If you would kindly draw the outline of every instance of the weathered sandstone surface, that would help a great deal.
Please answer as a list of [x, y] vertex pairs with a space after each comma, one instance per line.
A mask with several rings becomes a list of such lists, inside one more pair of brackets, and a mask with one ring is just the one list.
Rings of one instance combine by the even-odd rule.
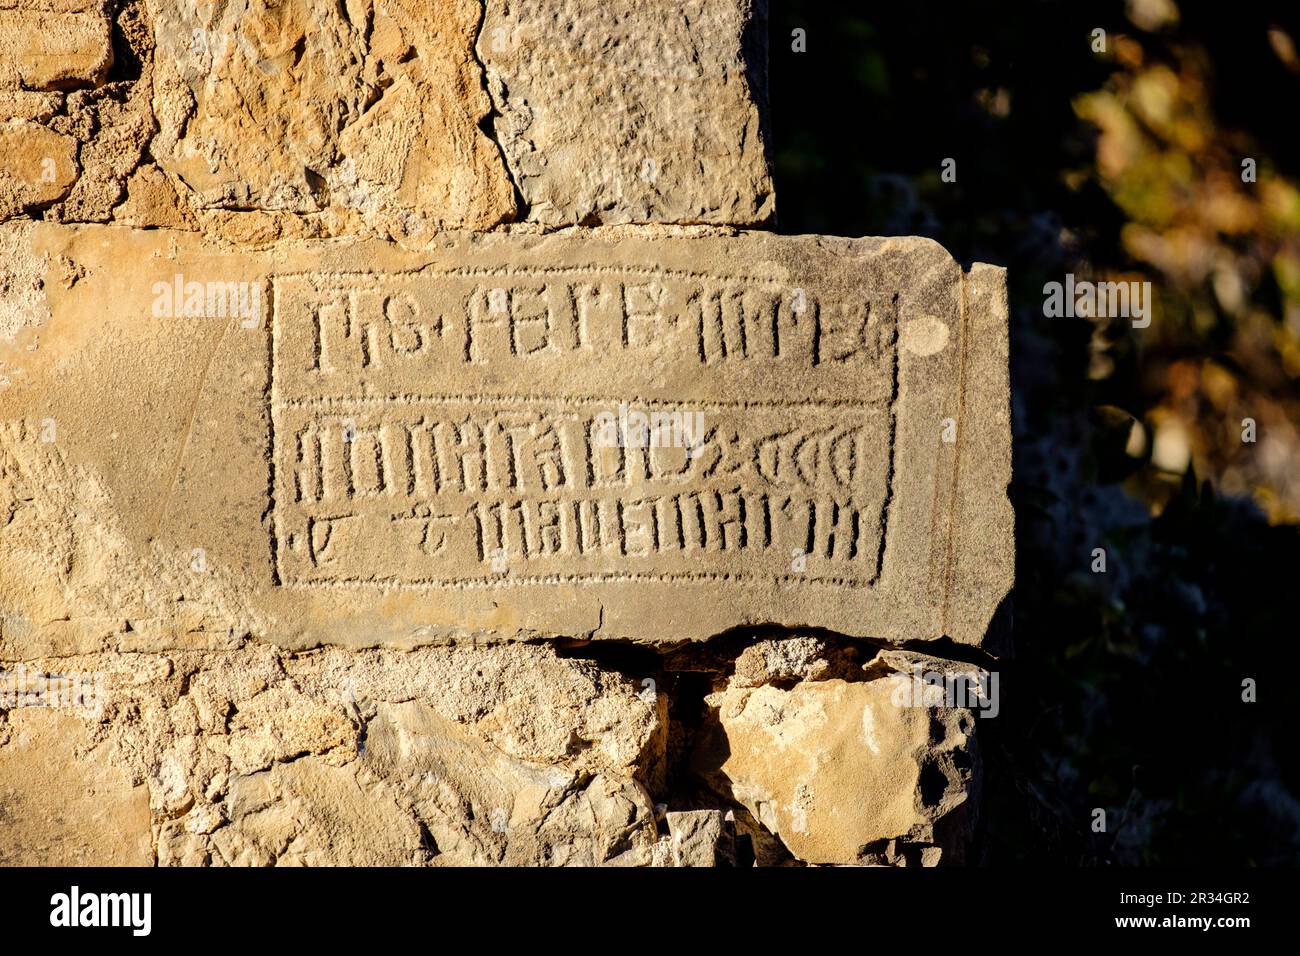
[[188, 228], [241, 243], [310, 236], [427, 237], [445, 228], [486, 229], [503, 224], [691, 223], [754, 225], [771, 221], [774, 205], [762, 118], [764, 9], [747, 0], [680, 3], [513, 3], [502, 0], [384, 0], [182, 3], [175, 0], [0, 0], [0, 124], [8, 123], [0, 175], [0, 219], [39, 209], [45, 219]]
[[[28, 662], [29, 673], [97, 672], [103, 681], [93, 708], [66, 714], [35, 707], [14, 707], [0, 727], [0, 826], [6, 834], [4, 862], [193, 865], [708, 865], [816, 863], [933, 863], [969, 840], [978, 757], [971, 711], [960, 708], [898, 708], [889, 699], [902, 674], [874, 656], [830, 680], [813, 679], [790, 690], [697, 669], [674, 671], [671, 658], [644, 672], [613, 670], [573, 649], [558, 653], [549, 644], [464, 645], [407, 651], [326, 649], [296, 654], [248, 641], [227, 651], [86, 655]], [[780, 637], [764, 644], [801, 643], [797, 655], [812, 663], [832, 655], [817, 639]], [[703, 675], [715, 690], [696, 686]]]
[[990, 627], [1012, 581], [1006, 299], [1001, 269], [961, 266], [931, 240], [776, 236], [767, 150], [763, 3], [237, 0], [196, 6], [168, 0], [0, 0], [0, 863], [212, 865], [928, 865], [966, 860], [979, 814], [978, 702], [916, 695], [916, 672], [985, 671], [932, 656], [945, 646], [992, 665]]
[[945, 637], [980, 644], [1011, 573], [1002, 273], [981, 267], [969, 274], [926, 239], [839, 240], [752, 235], [728, 238], [450, 237], [419, 252], [384, 244], [291, 243], [258, 253], [231, 253], [182, 233], [42, 225], [23, 228], [6, 285], [39, 284], [4, 355], [7, 384], [0, 397], [11, 514], [0, 559], [0, 595], [12, 624], [0, 645], [13, 654], [218, 648], [249, 634], [296, 649], [326, 643], [411, 645], [484, 633], [521, 637], [573, 635], [671, 644], [751, 625], [808, 626], [897, 641]]
[[758, 97], [762, 95], [764, 21], [753, 0], [646, 3], [642, 0], [561, 0], [544, 4], [489, 0], [477, 47], [498, 117], [494, 123], [507, 164], [529, 209], [529, 220], [550, 225], [651, 222], [764, 224], [775, 210]]

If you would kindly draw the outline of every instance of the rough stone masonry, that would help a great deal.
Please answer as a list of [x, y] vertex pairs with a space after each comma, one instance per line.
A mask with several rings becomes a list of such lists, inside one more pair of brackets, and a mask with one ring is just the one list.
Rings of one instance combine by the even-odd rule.
[[0, 0], [0, 862], [38, 864], [764, 865], [962, 862], [972, 845], [981, 777], [976, 731], [996, 652], [988, 634], [1012, 579], [1006, 299], [1001, 269], [961, 266], [931, 240], [777, 236], [766, 147], [764, 7], [749, 0], [536, 0], [234, 1], [198, 7], [171, 0]]

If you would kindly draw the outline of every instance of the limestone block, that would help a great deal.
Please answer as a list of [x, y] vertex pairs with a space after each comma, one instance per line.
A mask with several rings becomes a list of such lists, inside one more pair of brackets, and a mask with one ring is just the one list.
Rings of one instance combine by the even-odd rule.
[[22, 119], [43, 122], [53, 116], [60, 106], [62, 95], [56, 92], [43, 91], [9, 90], [0, 89], [0, 122], [6, 122], [12, 119]]
[[77, 147], [76, 141], [33, 122], [15, 120], [5, 124], [0, 124], [0, 219], [5, 219], [32, 208], [48, 205], [64, 196], [75, 182], [78, 170], [76, 157]]
[[336, 866], [395, 866], [424, 862], [425, 855], [418, 826], [412, 818], [399, 810], [389, 787], [354, 767], [334, 767], [312, 757], [278, 765], [247, 778], [235, 778], [230, 785], [231, 822], [213, 833], [211, 838], [223, 861], [231, 865]]
[[113, 61], [110, 23], [103, 4], [94, 0], [3, 0], [0, 4], [0, 89], [53, 90], [95, 86], [102, 82]]
[[721, 238], [450, 236], [420, 251], [379, 243], [287, 243], [243, 254], [184, 233], [34, 224], [24, 253], [0, 265], [0, 274], [44, 276], [27, 324], [0, 350], [0, 518], [0, 651], [17, 657], [105, 649], [217, 649], [248, 634], [292, 648], [323, 644], [412, 646], [484, 634], [509, 637], [575, 636], [675, 643], [746, 625], [808, 626], [897, 641], [943, 637], [978, 645], [1012, 578], [1005, 295], [1001, 270], [978, 265], [968, 274], [930, 240], [755, 236]]
[[723, 813], [719, 810], [671, 811], [666, 814], [672, 858], [672, 865], [682, 867], [712, 867], [717, 865], [724, 836]]
[[[148, 791], [143, 786], [134, 786], [127, 773], [112, 760], [111, 747], [94, 744], [85, 717], [43, 706], [18, 706], [8, 710], [0, 735], [0, 866], [140, 866], [153, 864]], [[13, 670], [5, 667], [0, 684], [12, 680]]]
[[497, 114], [493, 124], [515, 182], [529, 208], [529, 220], [551, 225], [640, 222], [758, 224], [770, 220], [774, 205], [760, 105], [765, 100], [765, 5], [759, 0], [650, 0], [558, 0], [546, 3], [488, 0], [477, 46]]
[[478, 734], [443, 717], [432, 707], [414, 702], [382, 708], [369, 728], [365, 758], [387, 777], [401, 781], [410, 795], [413, 811], [427, 829], [438, 852], [438, 865], [542, 865], [600, 865], [631, 845], [647, 847], [655, 840], [653, 810], [646, 792], [632, 780], [630, 773], [575, 774], [567, 761], [545, 762], [506, 755]]
[[156, 46], [154, 110], [161, 128], [151, 148], [161, 167], [179, 180], [199, 208], [228, 211], [261, 210], [301, 215], [328, 213], [327, 233], [366, 231], [402, 236], [445, 226], [486, 228], [514, 216], [514, 192], [496, 146], [478, 127], [491, 107], [471, 48], [481, 11], [475, 0], [441, 0], [433, 5], [406, 0], [333, 2], [315, 0], [195, 7], [166, 0], [152, 0]]
[[719, 788], [746, 807], [761, 825], [779, 838], [797, 859], [813, 864], [849, 864], [908, 860], [900, 846], [916, 845], [915, 862], [929, 864], [918, 855], [936, 847], [935, 823], [966, 810], [974, 777], [974, 716], [968, 709], [913, 706], [906, 696], [908, 677], [896, 674], [879, 680], [853, 683], [838, 679], [800, 683], [787, 690], [768, 684], [757, 688], [733, 687], [710, 697], [721, 729], [712, 750], [726, 755], [713, 774]]

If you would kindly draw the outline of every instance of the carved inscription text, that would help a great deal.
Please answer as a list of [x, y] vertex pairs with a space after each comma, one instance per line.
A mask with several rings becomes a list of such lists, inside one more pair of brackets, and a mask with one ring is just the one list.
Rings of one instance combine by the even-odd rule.
[[299, 586], [479, 587], [592, 581], [708, 579], [869, 587], [880, 571], [890, 495], [897, 370], [897, 319], [892, 303], [757, 280], [595, 267], [528, 271], [476, 270], [395, 275], [302, 275], [277, 278], [272, 328], [273, 544], [280, 583]]

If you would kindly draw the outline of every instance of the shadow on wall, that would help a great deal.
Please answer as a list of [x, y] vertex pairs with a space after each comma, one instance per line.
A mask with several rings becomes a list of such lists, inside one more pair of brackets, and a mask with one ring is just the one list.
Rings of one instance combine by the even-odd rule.
[[[1003, 714], [982, 728], [988, 774], [983, 853], [987, 862], [1292, 865], [1300, 860], [1300, 769], [1290, 759], [1285, 677], [1299, 665], [1290, 599], [1300, 547], [1300, 131], [1279, 106], [1300, 96], [1300, 16], [1288, 2], [1244, 2], [1231, 8], [1156, 0], [1087, 4], [1033, 2], [893, 5], [867, 11], [854, 4], [778, 0], [771, 7], [770, 92], [780, 232], [854, 235], [922, 234], [936, 238], [964, 262], [991, 261], [1009, 269], [1018, 558], [1013, 655], [1005, 661]], [[1151, 325], [1136, 328], [1130, 315], [1047, 316], [1043, 286], [1068, 278], [1139, 282], [1155, 299]]]

